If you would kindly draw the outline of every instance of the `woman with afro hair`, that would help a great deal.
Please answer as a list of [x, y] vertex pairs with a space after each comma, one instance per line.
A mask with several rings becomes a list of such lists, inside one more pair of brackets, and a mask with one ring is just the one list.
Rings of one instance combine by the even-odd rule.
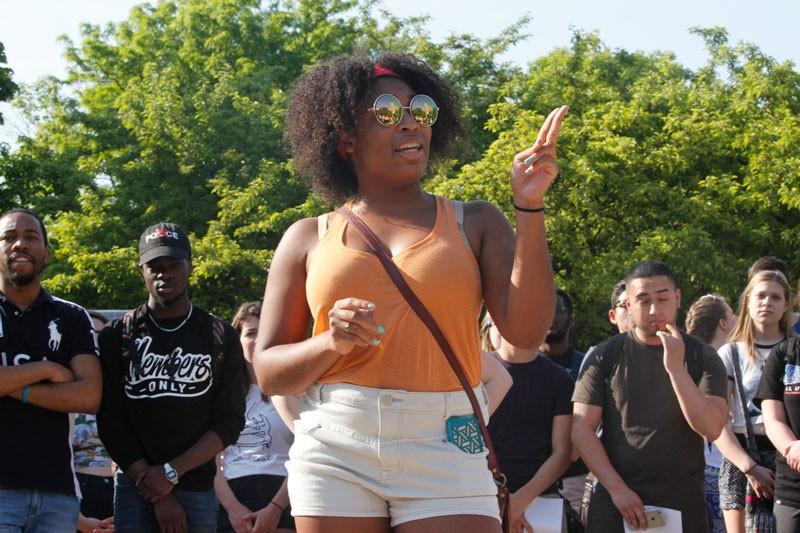
[[[295, 440], [287, 463], [291, 507], [299, 532], [379, 532], [500, 531], [495, 485], [486, 464], [486, 451], [479, 440], [477, 449], [447, 433], [475, 417], [466, 395], [430, 332], [408, 305], [362, 237], [338, 212], [296, 222], [288, 229], [275, 252], [268, 277], [254, 364], [259, 385], [267, 395], [302, 395], [301, 414], [295, 422]], [[431, 157], [442, 156], [460, 132], [455, 93], [425, 63], [409, 55], [387, 53], [375, 58], [363, 56], [340, 57], [314, 67], [298, 80], [286, 114], [286, 133], [295, 168], [322, 196], [348, 207], [375, 232], [410, 286], [438, 323], [482, 403], [485, 419], [489, 409], [476, 322], [484, 302], [503, 336], [518, 346], [535, 347], [543, 341], [552, 319], [555, 294], [543, 218], [544, 195], [558, 174], [556, 142], [567, 107], [556, 108], [547, 118], [534, 144], [518, 153], [511, 163], [510, 180], [516, 212], [516, 233], [497, 207], [479, 200], [462, 204], [423, 192], [421, 181]], [[511, 498], [512, 521], [523, 513]]]

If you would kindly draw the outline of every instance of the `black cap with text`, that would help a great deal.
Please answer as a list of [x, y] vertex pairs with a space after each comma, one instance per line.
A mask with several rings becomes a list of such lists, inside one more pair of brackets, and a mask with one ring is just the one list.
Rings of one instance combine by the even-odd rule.
[[171, 223], [159, 223], [149, 227], [144, 231], [139, 240], [139, 265], [142, 265], [156, 258], [166, 256], [181, 259], [191, 258], [191, 247], [187, 234], [178, 225]]

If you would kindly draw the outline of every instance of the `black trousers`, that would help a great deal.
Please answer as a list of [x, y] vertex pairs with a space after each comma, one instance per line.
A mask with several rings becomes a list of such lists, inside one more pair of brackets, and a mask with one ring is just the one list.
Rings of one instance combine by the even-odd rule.
[[[257, 511], [268, 505], [283, 483], [286, 477], [271, 475], [252, 475], [227, 480], [232, 491], [238, 500], [252, 511]], [[222, 505], [219, 505], [217, 533], [224, 533], [233, 532], [227, 513]], [[295, 529], [294, 520], [290, 513], [290, 507], [282, 513], [278, 526], [280, 528]]]
[[80, 511], [84, 516], [93, 518], [104, 519], [113, 515], [113, 504], [114, 486], [113, 477], [106, 477], [80, 473], [76, 473], [76, 475], [82, 495], [80, 506]]

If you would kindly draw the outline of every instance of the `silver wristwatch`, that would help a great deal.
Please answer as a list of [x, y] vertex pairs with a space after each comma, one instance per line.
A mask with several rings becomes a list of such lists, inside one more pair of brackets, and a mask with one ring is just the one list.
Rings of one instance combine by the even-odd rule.
[[168, 463], [164, 464], [165, 475], [167, 480], [174, 485], [178, 484], [179, 478], [178, 472]]

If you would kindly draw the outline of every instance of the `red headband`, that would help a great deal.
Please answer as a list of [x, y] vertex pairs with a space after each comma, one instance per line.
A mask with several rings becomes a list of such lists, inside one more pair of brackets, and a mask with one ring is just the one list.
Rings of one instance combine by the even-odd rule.
[[384, 67], [378, 64], [375, 64], [372, 77], [375, 78], [382, 76], [390, 76], [398, 78], [402, 78], [399, 74], [392, 70]]

